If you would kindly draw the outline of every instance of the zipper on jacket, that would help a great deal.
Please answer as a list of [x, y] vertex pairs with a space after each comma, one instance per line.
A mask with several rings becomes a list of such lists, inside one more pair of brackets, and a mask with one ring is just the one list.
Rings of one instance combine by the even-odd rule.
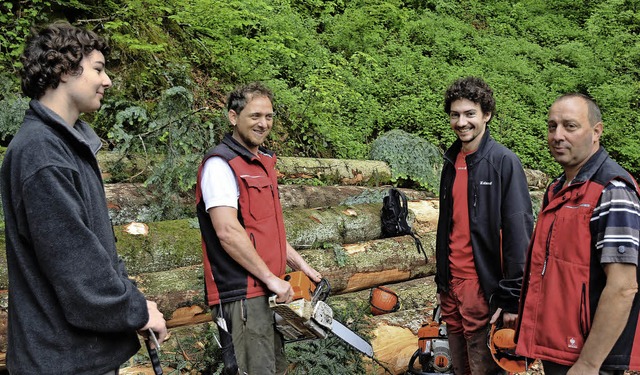
[[582, 285], [581, 297], [580, 308], [580, 331], [582, 335], [584, 340], [586, 341], [589, 331], [588, 325], [589, 319], [587, 315], [587, 300], [586, 285], [584, 282]]
[[[249, 235], [250, 241], [251, 241], [253, 245], [255, 250], [257, 251], [257, 249], [255, 237], [253, 233], [250, 233]], [[255, 288], [258, 284], [258, 283], [255, 277], [252, 276], [253, 282]]]
[[[269, 186], [271, 190], [272, 197], [274, 204], [274, 209], [277, 210], [276, 203], [279, 199], [280, 199], [279, 194], [276, 186], [275, 189], [273, 184], [270, 184]], [[285, 272], [286, 270], [286, 255], [285, 256], [285, 269], [281, 272]], [[277, 197], [275, 196], [278, 195]], [[286, 248], [286, 244], [285, 247]], [[286, 254], [286, 250], [285, 251]]]
[[474, 220], [479, 216], [478, 213], [478, 189], [476, 185], [474, 183], [473, 186], [473, 204], [472, 202], [473, 210], [473, 216]]
[[550, 252], [550, 244], [552, 233], [553, 227], [555, 222], [555, 218], [554, 218], [549, 229], [546, 241], [545, 253], [545, 257], [541, 273], [542, 276], [544, 276], [546, 272], [547, 264]]
[[473, 206], [476, 210], [477, 208], [477, 204], [478, 198], [477, 193], [477, 189], [474, 185], [473, 205]]

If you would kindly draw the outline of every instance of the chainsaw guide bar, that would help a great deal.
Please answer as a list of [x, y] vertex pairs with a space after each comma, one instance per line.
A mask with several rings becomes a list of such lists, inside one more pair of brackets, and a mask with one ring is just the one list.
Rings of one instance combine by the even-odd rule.
[[297, 271], [281, 276], [284, 280], [290, 283], [294, 292], [293, 301], [289, 303], [277, 303], [275, 295], [269, 297], [269, 306], [275, 313], [276, 327], [281, 333], [287, 342], [316, 339], [325, 339], [330, 331], [354, 348], [368, 356], [373, 358], [373, 350], [372, 345], [332, 317], [334, 312], [329, 305], [324, 302], [330, 291], [330, 286], [328, 280], [324, 279], [316, 286], [303, 272]]

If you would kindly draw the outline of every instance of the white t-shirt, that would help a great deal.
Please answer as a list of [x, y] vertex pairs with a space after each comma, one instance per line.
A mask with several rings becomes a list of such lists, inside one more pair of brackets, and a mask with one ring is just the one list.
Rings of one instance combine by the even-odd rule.
[[213, 207], [227, 206], [237, 209], [238, 205], [239, 190], [235, 175], [226, 160], [217, 156], [208, 159], [204, 165], [201, 178], [201, 185], [202, 197], [207, 211]]

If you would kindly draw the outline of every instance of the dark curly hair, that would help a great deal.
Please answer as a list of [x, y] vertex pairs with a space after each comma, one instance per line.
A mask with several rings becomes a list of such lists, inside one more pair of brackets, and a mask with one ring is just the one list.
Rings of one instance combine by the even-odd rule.
[[478, 104], [479, 104], [484, 113], [494, 113], [495, 107], [495, 101], [492, 90], [481, 78], [473, 77], [465, 77], [457, 80], [448, 88], [445, 94], [445, 98], [444, 109], [447, 114], [450, 114], [451, 104], [455, 101], [461, 99], [466, 99]]
[[65, 22], [57, 22], [47, 26], [38, 32], [34, 30], [28, 40], [24, 51], [20, 58], [23, 66], [20, 72], [22, 80], [21, 86], [24, 94], [33, 99], [40, 99], [48, 88], [57, 88], [60, 82], [60, 78], [64, 74], [78, 75], [82, 74], [81, 59], [95, 50], [102, 52], [105, 56], [109, 53], [109, 48], [105, 40], [94, 32], [73, 26]]
[[233, 110], [238, 114], [242, 111], [248, 102], [255, 96], [263, 96], [268, 98], [273, 104], [273, 95], [272, 91], [260, 82], [254, 82], [237, 88], [229, 94], [227, 101], [227, 110]]

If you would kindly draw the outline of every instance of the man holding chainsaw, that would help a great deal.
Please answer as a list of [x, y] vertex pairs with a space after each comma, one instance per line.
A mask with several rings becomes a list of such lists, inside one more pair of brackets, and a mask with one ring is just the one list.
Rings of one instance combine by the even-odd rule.
[[481, 79], [474, 77], [458, 79], [446, 90], [444, 108], [449, 118], [451, 127], [458, 138], [445, 154], [440, 187], [440, 209], [436, 245], [436, 257], [437, 265], [436, 282], [442, 318], [447, 324], [448, 337], [454, 371], [458, 375], [468, 374], [479, 375], [498, 373], [502, 371], [493, 360], [487, 344], [487, 334], [492, 314], [503, 312], [504, 325], [515, 325], [526, 251], [533, 225], [531, 201], [524, 171], [517, 156], [490, 136], [488, 125], [494, 113], [495, 102], [491, 88]]
[[547, 188], [528, 254], [522, 293], [517, 334], [517, 353], [527, 357], [541, 359], [546, 375], [583, 374], [622, 374], [626, 370], [640, 370], [640, 331], [637, 326], [640, 313], [640, 300], [637, 293], [640, 276], [638, 269], [638, 250], [640, 238], [640, 210], [638, 185], [629, 173], [609, 157], [599, 141], [604, 129], [600, 111], [593, 99], [581, 94], [566, 94], [557, 99], [550, 108], [547, 123], [547, 140], [552, 157], [563, 167], [564, 173]]
[[[262, 147], [272, 128], [275, 114], [272, 105], [273, 93], [260, 83], [250, 83], [231, 92], [227, 101], [228, 118], [233, 127], [233, 133], [225, 136], [221, 143], [207, 152], [199, 169], [196, 190], [197, 212], [202, 236], [206, 299], [212, 310], [213, 317], [218, 323], [222, 342], [230, 333], [233, 346], [222, 344], [226, 370], [236, 368], [251, 375], [270, 374], [284, 374], [287, 368], [282, 337], [275, 329], [274, 314], [269, 307], [268, 296], [275, 293], [278, 302], [292, 302], [293, 292], [291, 285], [279, 277], [285, 273], [286, 265], [303, 272], [316, 283], [322, 279], [321, 274], [307, 264], [297, 251], [287, 242], [275, 171], [276, 158], [274, 153]], [[231, 349], [235, 356], [229, 354]]]
[[78, 375], [117, 374], [120, 366], [139, 350], [140, 344], [136, 332], [150, 329], [158, 334], [158, 341], [162, 342], [167, 334], [165, 321], [154, 302], [148, 301], [128, 277], [123, 263], [117, 254], [113, 229], [108, 213], [103, 184], [96, 157], [102, 142], [88, 124], [80, 119], [80, 114], [97, 111], [111, 82], [105, 70], [107, 43], [93, 32], [64, 23], [55, 23], [47, 26], [30, 37], [21, 58], [22, 91], [31, 99], [22, 124], [7, 149], [1, 170], [2, 198], [4, 212], [9, 288], [7, 368], [11, 374], [29, 375], [52, 374], [74, 374]]

